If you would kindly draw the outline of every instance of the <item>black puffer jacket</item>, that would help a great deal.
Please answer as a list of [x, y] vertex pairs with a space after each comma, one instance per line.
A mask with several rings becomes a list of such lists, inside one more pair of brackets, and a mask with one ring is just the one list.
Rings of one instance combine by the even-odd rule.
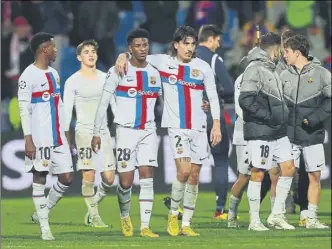
[[275, 71], [276, 66], [275, 64], [264, 50], [257, 48], [248, 55], [249, 64], [244, 73], [239, 98], [239, 105], [243, 111], [244, 127], [244, 140], [262, 140], [269, 141], [278, 139], [287, 135], [288, 110], [285, 102], [283, 98], [282, 85], [281, 81], [278, 75]]
[[[288, 126], [288, 136], [291, 142], [298, 145], [307, 146], [323, 143], [325, 134], [323, 126], [325, 121], [331, 118], [331, 73], [326, 69], [322, 67], [318, 61], [313, 59], [311, 63], [305, 66], [299, 74], [293, 66], [281, 74], [281, 78], [284, 88], [284, 96], [290, 112]], [[303, 123], [304, 119], [308, 120], [308, 126]]]

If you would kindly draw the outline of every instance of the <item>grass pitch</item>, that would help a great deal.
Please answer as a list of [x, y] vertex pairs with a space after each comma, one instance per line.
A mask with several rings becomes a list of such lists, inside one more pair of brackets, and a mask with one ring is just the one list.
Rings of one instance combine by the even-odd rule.
[[[262, 248], [266, 249], [315, 248], [323, 249], [331, 248], [331, 230], [314, 230], [302, 228], [298, 228], [299, 216], [298, 206], [296, 215], [287, 215], [290, 223], [297, 226], [296, 231], [285, 231], [271, 230], [267, 232], [254, 232], [248, 231], [248, 204], [245, 194], [239, 208], [240, 223], [241, 229], [227, 229], [227, 221], [216, 221], [212, 220], [215, 204], [215, 193], [200, 192], [193, 220], [193, 228], [202, 235], [198, 237], [169, 237], [166, 231], [167, 219], [167, 210], [162, 201], [164, 194], [155, 195], [154, 207], [151, 220], [151, 229], [160, 234], [160, 238], [154, 239], [138, 237], [140, 228], [138, 196], [136, 192], [132, 199], [131, 216], [134, 228], [134, 237], [126, 238], [122, 236], [120, 229], [119, 210], [114, 190], [100, 205], [99, 210], [104, 222], [113, 228], [97, 229], [86, 227], [82, 222], [87, 209], [82, 198], [78, 197], [64, 197], [51, 212], [50, 216], [51, 228], [56, 240], [47, 242], [41, 240], [39, 226], [30, 222], [30, 216], [34, 209], [32, 198], [2, 200], [1, 214], [2, 236], [1, 248], [34, 248], [38, 249], [55, 248], [78, 249], [125, 248], [159, 249], [166, 248], [171, 249], [175, 248], [188, 249], [195, 248], [199, 249], [206, 248], [257, 249]], [[331, 190], [324, 190], [321, 197], [320, 214], [321, 221], [331, 226]], [[268, 195], [261, 207], [261, 218], [265, 224], [270, 211], [270, 205]]]

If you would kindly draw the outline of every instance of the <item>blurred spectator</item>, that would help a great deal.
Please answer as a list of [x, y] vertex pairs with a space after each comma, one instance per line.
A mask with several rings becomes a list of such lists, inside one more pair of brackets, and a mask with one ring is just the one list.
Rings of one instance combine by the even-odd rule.
[[287, 22], [285, 14], [282, 14], [279, 19], [277, 23], [276, 22], [276, 27], [275, 27], [278, 31], [281, 34], [288, 30], [292, 30], [291, 29]]
[[7, 0], [5, 1], [1, 1], [1, 35], [6, 37], [8, 35], [12, 32], [13, 27], [12, 23], [13, 21], [16, 17], [21, 15], [21, 6], [20, 1], [11, 1]]
[[323, 1], [316, 1], [318, 11], [320, 16], [324, 22], [324, 32], [325, 48], [329, 49], [330, 48], [331, 40], [331, 1], [321, 0]]
[[223, 30], [227, 20], [226, 16], [226, 12], [227, 6], [225, 1], [191, 1], [186, 20], [185, 24], [194, 28], [198, 31], [201, 26], [205, 24], [214, 24]]
[[257, 41], [256, 26], [258, 24], [262, 35], [268, 32], [274, 32], [274, 27], [272, 24], [265, 20], [265, 16], [264, 12], [260, 11], [262, 12], [256, 12], [254, 16], [253, 20], [250, 21], [243, 26], [243, 36], [241, 40], [240, 39], [240, 43], [244, 50], [244, 54], [246, 54], [250, 51]]
[[17, 97], [13, 97], [9, 102], [8, 109], [8, 113], [9, 121], [11, 126], [14, 131], [17, 131], [21, 129], [21, 123], [19, 107], [18, 99]]
[[241, 29], [245, 24], [246, 23], [254, 18], [254, 13], [261, 12], [265, 13], [266, 9], [266, 1], [259, 0], [255, 1], [227, 1], [227, 7], [235, 11], [236, 11], [239, 19], [239, 25]]
[[17, 81], [20, 75], [26, 67], [34, 61], [34, 57], [30, 50], [29, 43], [31, 36], [30, 26], [27, 21], [23, 16], [20, 16], [15, 18], [13, 22], [14, 28], [14, 32], [4, 39], [2, 45], [1, 60], [2, 58], [1, 71], [5, 74], [2, 76], [1, 89], [6, 93], [7, 97], [11, 97], [16, 95], [17, 91]]
[[85, 1], [79, 6], [78, 19], [78, 34], [81, 40], [94, 39], [98, 42], [99, 46], [98, 53], [99, 57], [99, 61], [103, 63], [106, 68], [110, 68], [115, 61], [115, 52], [114, 33], [117, 31], [119, 22], [119, 15], [117, 6], [115, 1]]
[[[224, 32], [227, 28], [227, 9], [228, 9], [226, 1], [191, 1], [190, 8], [189, 6], [188, 12], [185, 23], [190, 26], [196, 29], [197, 32], [202, 25], [207, 24], [212, 24], [217, 25]], [[216, 51], [219, 56], [223, 57], [224, 53], [224, 49], [221, 45]]]
[[56, 61], [52, 63], [52, 67], [53, 67], [60, 72], [60, 65], [62, 58], [62, 49], [68, 45], [68, 36], [70, 24], [70, 17], [68, 11], [64, 7], [61, 1], [34, 1], [39, 10], [42, 24], [40, 31], [50, 33], [54, 35], [54, 39], [57, 49], [57, 57]]
[[69, 38], [70, 46], [72, 46], [76, 48], [82, 41], [79, 34], [79, 9], [83, 2], [81, 1], [70, 1], [69, 4], [69, 8], [72, 15], [72, 28], [69, 34]]
[[286, 19], [291, 29], [304, 35], [307, 36], [308, 32], [308, 27], [312, 26], [313, 20], [313, 10], [314, 2], [316, 1], [311, 0], [308, 0], [304, 1], [286, 1]]
[[324, 59], [324, 67], [330, 71], [331, 73], [332, 71], [331, 72], [332, 67], [331, 65], [332, 61], [331, 50], [332, 46], [331, 41], [332, 41], [332, 37], [330, 37], [330, 43], [329, 50], [330, 54]]
[[40, 1], [20, 1], [21, 3], [21, 10], [22, 16], [24, 16], [28, 21], [31, 27], [32, 34], [34, 34], [41, 31], [43, 27], [43, 24], [41, 15], [40, 10], [38, 5]]
[[168, 42], [170, 42], [173, 36], [173, 34], [176, 28], [176, 16], [179, 5], [178, 6], [178, 1], [144, 1], [143, 3], [147, 21], [142, 27], [148, 30], [150, 34], [150, 54], [165, 53], [168, 46]]

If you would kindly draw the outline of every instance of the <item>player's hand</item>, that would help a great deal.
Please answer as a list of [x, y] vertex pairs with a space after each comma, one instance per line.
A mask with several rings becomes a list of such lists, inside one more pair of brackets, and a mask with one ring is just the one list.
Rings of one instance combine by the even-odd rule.
[[309, 124], [309, 121], [306, 119], [304, 119], [303, 122], [306, 126], [307, 125]]
[[25, 154], [29, 159], [34, 160], [36, 155], [36, 148], [33, 142], [32, 137], [31, 135], [27, 136], [26, 135], [25, 142]]
[[203, 111], [206, 113], [209, 111], [209, 102], [205, 100], [204, 99], [202, 106], [201, 106]]
[[92, 150], [96, 153], [100, 150], [101, 144], [101, 140], [99, 136], [93, 136], [91, 143]]
[[75, 157], [77, 154], [77, 150], [74, 144], [71, 144], [70, 147], [70, 149], [72, 157]]
[[214, 120], [213, 122], [213, 126], [210, 134], [210, 138], [211, 146], [213, 147], [217, 145], [221, 141], [222, 137], [220, 126], [220, 124], [219, 120]]
[[126, 53], [121, 53], [118, 57], [115, 64], [115, 68], [117, 73], [122, 77], [127, 73], [128, 66], [127, 61], [127, 57]]

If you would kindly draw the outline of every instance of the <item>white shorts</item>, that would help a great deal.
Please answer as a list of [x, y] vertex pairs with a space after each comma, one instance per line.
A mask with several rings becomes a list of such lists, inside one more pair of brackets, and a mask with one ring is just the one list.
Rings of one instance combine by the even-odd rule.
[[138, 130], [121, 126], [117, 126], [116, 131], [116, 148], [117, 170], [120, 173], [125, 172], [134, 171], [136, 167], [145, 166], [149, 166], [158, 167], [157, 157], [158, 149], [158, 140], [157, 135], [155, 129]]
[[77, 170], [95, 170], [100, 172], [112, 170], [115, 170], [115, 161], [114, 154], [111, 137], [109, 131], [103, 131], [100, 136], [101, 140], [101, 145], [100, 150], [96, 153], [92, 151], [91, 145], [91, 141], [93, 136], [91, 132], [77, 130], [75, 133], [75, 140], [77, 148], [78, 157], [77, 166]]
[[34, 170], [38, 172], [50, 172], [54, 175], [59, 174], [73, 172], [73, 164], [69, 146], [68, 144], [64, 144], [58, 147], [50, 146], [40, 147], [36, 147], [36, 158], [33, 160], [31, 160], [27, 157], [25, 157], [25, 166], [26, 172], [31, 172]]
[[[246, 175], [251, 175], [250, 165], [249, 160], [248, 146], [246, 145], [236, 145], [237, 164], [237, 168], [239, 173]], [[273, 160], [271, 167], [272, 168], [278, 167], [278, 164], [274, 161]]]
[[293, 160], [291, 144], [287, 136], [278, 139], [273, 141], [253, 140], [248, 141], [248, 149], [249, 161], [253, 167], [268, 170], [272, 168], [274, 163], [281, 163], [289, 160]]
[[238, 172], [245, 175], [251, 175], [250, 166], [249, 162], [248, 149], [247, 145], [236, 145], [237, 166]]
[[297, 168], [299, 168], [300, 160], [300, 156], [302, 152], [304, 154], [303, 155], [306, 171], [309, 172], [321, 171], [326, 167], [325, 164], [325, 156], [323, 144], [319, 144], [303, 147], [298, 145], [292, 144], [292, 152], [294, 159], [294, 163]]
[[168, 128], [168, 133], [170, 138], [173, 155], [174, 159], [182, 158], [187, 157], [191, 158], [191, 162], [197, 164], [202, 164], [208, 158], [210, 149], [208, 142], [207, 133], [206, 131], [202, 131], [186, 129]]

